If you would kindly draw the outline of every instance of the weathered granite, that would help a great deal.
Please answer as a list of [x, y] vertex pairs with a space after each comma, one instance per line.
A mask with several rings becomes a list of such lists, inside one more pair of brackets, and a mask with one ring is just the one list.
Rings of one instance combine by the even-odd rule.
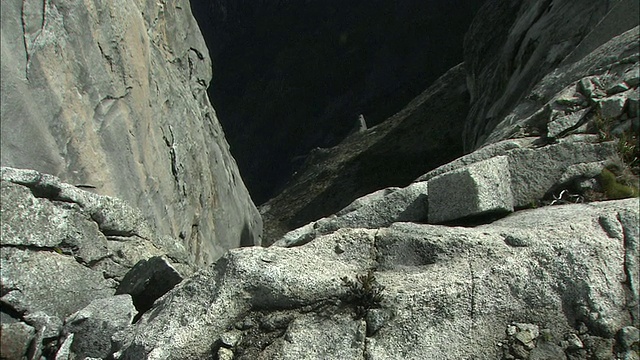
[[284, 234], [278, 241], [274, 242], [272, 246], [290, 247], [302, 245], [312, 240], [318, 236], [330, 233], [338, 229], [351, 228], [368, 228], [373, 229], [388, 226], [395, 222], [406, 221], [426, 221], [428, 215], [427, 210], [427, 202], [428, 184], [424, 182], [418, 182], [401, 189], [396, 188], [384, 189], [356, 200], [335, 215], [320, 219]]
[[505, 213], [513, 211], [514, 205], [509, 160], [508, 156], [497, 156], [438, 176], [428, 181], [428, 222], [433, 223], [441, 223], [471, 216], [477, 216], [494, 213]]
[[155, 256], [148, 259], [142, 259], [126, 274], [118, 286], [116, 290], [115, 294], [128, 294], [133, 298], [133, 302], [140, 313], [145, 312], [150, 309], [155, 301], [182, 281], [184, 276], [173, 267], [166, 257]]
[[[536, 329], [544, 323], [547, 345], [542, 345], [542, 330], [515, 336], [528, 347], [541, 346], [532, 354], [556, 353], [564, 334], [577, 332], [576, 324], [583, 323], [587, 349], [600, 349], [603, 342], [612, 345], [619, 330], [635, 324], [633, 299], [640, 291], [636, 284], [621, 281], [629, 276], [628, 258], [639, 258], [629, 247], [638, 233], [639, 199], [545, 207], [517, 212], [493, 223], [469, 228], [399, 222], [378, 230], [343, 229], [294, 248], [252, 248], [233, 250], [211, 269], [186, 280], [164, 296], [137, 324], [119, 334], [120, 359], [154, 358], [199, 359], [218, 353], [250, 354], [255, 358], [308, 356], [322, 359], [322, 353], [340, 354], [346, 359], [361, 359], [364, 353], [370, 359], [478, 358], [495, 359], [502, 355], [502, 348], [495, 345], [505, 337], [504, 329], [514, 322], [523, 324], [520, 329]], [[341, 278], [368, 271], [376, 265], [375, 278], [383, 287], [381, 309], [390, 313], [374, 332], [360, 340], [365, 328], [344, 296], [348, 290]], [[526, 239], [524, 246], [513, 246], [506, 240], [510, 237]], [[342, 351], [346, 338], [360, 351]], [[327, 348], [326, 340], [335, 339], [334, 348]], [[215, 341], [221, 337], [229, 338], [224, 343]], [[323, 328], [322, 334], [314, 330], [319, 326]]]
[[[164, 278], [161, 293], [141, 294], [131, 290], [142, 303], [154, 300], [177, 283], [176, 279], [193, 273], [194, 264], [190, 263], [188, 254], [180, 242], [156, 236], [139, 211], [119, 199], [92, 193], [62, 182], [58, 178], [31, 170], [24, 170], [2, 167], [0, 185], [2, 204], [0, 209], [1, 225], [1, 305], [22, 323], [36, 329], [29, 351], [33, 354], [47, 353], [51, 357], [50, 343], [55, 347], [63, 328], [63, 320], [95, 300], [110, 302], [120, 282], [133, 277], [127, 273], [138, 262], [156, 256], [166, 256], [164, 263], [173, 270], [174, 279]], [[79, 330], [74, 344], [82, 342], [90, 332], [86, 329]], [[154, 277], [136, 273], [140, 281], [148, 284]], [[111, 346], [102, 344], [102, 356], [107, 356]], [[13, 342], [8, 352], [22, 352]]]
[[30, 346], [35, 334], [35, 329], [27, 324], [20, 322], [7, 323], [3, 322], [0, 329], [0, 351], [3, 359], [22, 359], [27, 357]]
[[66, 318], [63, 330], [63, 335], [65, 338], [73, 336], [72, 343], [69, 349], [75, 358], [79, 358], [84, 359], [85, 357], [98, 358], [107, 358], [111, 352], [111, 336], [116, 332], [131, 324], [137, 312], [134, 306], [130, 295], [118, 295], [112, 297], [94, 300], [90, 304]]
[[[633, 78], [640, 65], [638, 59], [640, 55], [637, 47], [640, 31], [637, 26], [611, 39], [577, 62], [564, 62], [544, 76], [528, 91], [522, 94], [522, 99], [499, 119], [495, 119], [496, 127], [484, 135], [483, 143], [487, 144], [514, 137], [529, 136], [533, 134], [551, 138], [560, 138], [572, 133], [596, 133], [598, 124], [600, 120], [613, 121], [614, 128], [616, 122], [623, 123], [629, 118], [637, 117], [634, 102], [638, 93], [637, 84], [633, 86], [626, 83], [625, 78], [634, 84]], [[629, 90], [611, 94], [611, 89], [622, 85]], [[635, 132], [640, 128], [636, 123]]]
[[62, 178], [64, 182], [88, 186], [96, 193], [115, 196], [144, 211], [144, 217], [158, 233], [180, 240], [197, 263], [205, 265], [219, 257], [226, 249], [260, 242], [261, 219], [242, 181], [206, 92], [211, 76], [211, 63], [206, 46], [186, 0], [167, 3], [150, 1], [97, 1], [89, 3], [74, 0], [30, 1], [10, 0], [2, 2], [1, 97], [1, 148], [0, 163], [4, 166], [32, 169]]
[[[60, 254], [54, 251], [32, 251], [13, 248], [2, 248], [2, 286], [4, 290], [0, 301], [21, 313], [26, 314], [41, 311], [62, 318], [85, 306], [93, 299], [107, 297], [113, 295], [115, 291], [115, 282], [104, 278], [102, 273], [93, 271], [87, 267], [80, 264], [71, 257]], [[26, 267], [30, 271], [23, 271]]]

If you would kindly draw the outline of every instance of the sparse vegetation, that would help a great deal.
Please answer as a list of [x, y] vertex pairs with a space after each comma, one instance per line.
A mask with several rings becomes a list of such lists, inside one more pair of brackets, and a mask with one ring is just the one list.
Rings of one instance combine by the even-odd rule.
[[628, 166], [630, 171], [636, 175], [636, 176], [640, 174], [640, 138], [638, 132], [633, 130], [633, 126], [620, 131], [614, 132], [617, 121], [616, 119], [605, 118], [598, 112], [593, 120], [593, 124], [597, 133], [599, 136], [601, 141], [617, 141], [616, 145], [618, 153], [622, 161]]
[[598, 112], [593, 121], [597, 133], [602, 141], [616, 141], [616, 146], [618, 157], [610, 160], [606, 167], [598, 177], [604, 199], [620, 199], [639, 196], [640, 174], [640, 137], [637, 130], [630, 126], [626, 129], [616, 129], [617, 120], [605, 118]]
[[637, 185], [630, 184], [620, 181], [620, 176], [616, 176], [612, 171], [607, 168], [602, 170], [599, 176], [599, 181], [603, 191], [607, 199], [620, 199], [632, 197], [637, 197], [639, 193]]
[[370, 309], [379, 308], [383, 297], [382, 293], [385, 287], [379, 284], [375, 278], [373, 270], [369, 270], [366, 274], [357, 275], [355, 282], [347, 277], [342, 277], [343, 285], [349, 288], [344, 300], [348, 303], [355, 305], [356, 319], [361, 319], [365, 317]]

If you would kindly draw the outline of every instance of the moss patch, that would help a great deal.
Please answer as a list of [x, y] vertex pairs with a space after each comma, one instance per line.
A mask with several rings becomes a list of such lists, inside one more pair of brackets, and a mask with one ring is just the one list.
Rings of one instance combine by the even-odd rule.
[[625, 184], [619, 181], [619, 178], [612, 171], [605, 167], [600, 174], [598, 179], [605, 195], [607, 199], [621, 199], [639, 196], [639, 192], [637, 184], [635, 185], [629, 184]]

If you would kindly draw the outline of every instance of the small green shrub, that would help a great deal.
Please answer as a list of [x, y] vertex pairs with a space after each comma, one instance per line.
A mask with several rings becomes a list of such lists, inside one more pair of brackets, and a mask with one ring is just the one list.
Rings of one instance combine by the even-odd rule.
[[630, 184], [625, 184], [619, 181], [619, 179], [609, 168], [604, 168], [599, 176], [599, 181], [603, 191], [607, 199], [621, 199], [633, 197], [637, 197], [639, 195], [639, 191], [637, 186]]
[[361, 319], [365, 317], [370, 309], [375, 308], [379, 308], [383, 297], [382, 293], [385, 287], [379, 284], [375, 278], [373, 270], [369, 270], [366, 274], [357, 275], [355, 281], [354, 281], [346, 277], [342, 277], [343, 285], [349, 288], [343, 301], [354, 305], [356, 314], [356, 319]]
[[[602, 188], [602, 198], [607, 199], [620, 199], [639, 196], [640, 177], [640, 137], [637, 131], [634, 131], [633, 125], [623, 131], [614, 132], [615, 126], [619, 122], [615, 119], [604, 118], [599, 111], [597, 112], [592, 122], [593, 126], [601, 141], [616, 141], [617, 158], [610, 159], [610, 162], [597, 178]], [[597, 200], [599, 194], [592, 194], [593, 196], [586, 196], [592, 200]]]
[[595, 128], [595, 130], [601, 141], [608, 141], [614, 139], [611, 133], [615, 120], [609, 118], [605, 118], [601, 115], [599, 111], [597, 111], [592, 121], [592, 123]]

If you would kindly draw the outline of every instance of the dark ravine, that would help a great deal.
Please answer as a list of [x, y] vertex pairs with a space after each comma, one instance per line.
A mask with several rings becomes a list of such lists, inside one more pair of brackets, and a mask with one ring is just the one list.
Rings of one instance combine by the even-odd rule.
[[336, 212], [343, 208], [356, 198], [386, 187], [404, 187], [427, 171], [463, 155], [461, 134], [468, 109], [469, 95], [466, 89], [464, 66], [458, 65], [450, 70], [402, 110], [385, 122], [361, 132], [352, 134], [337, 146], [326, 149], [314, 149], [283, 192], [260, 207], [264, 222], [263, 245], [270, 245], [287, 231]]
[[291, 176], [302, 164], [304, 157], [315, 147], [325, 148], [337, 145], [355, 128], [359, 114], [363, 114], [369, 127], [377, 125], [396, 113], [449, 69], [462, 61], [462, 40], [475, 12], [484, 0], [427, 1], [361, 0], [342, 1], [335, 0], [276, 1], [193, 0], [192, 6], [210, 51], [213, 63], [213, 79], [209, 93], [250, 193], [257, 204], [261, 204], [281, 191]]
[[[482, 8], [465, 36], [465, 62], [459, 70], [465, 74], [452, 78], [452, 71], [437, 81], [432, 87], [397, 114], [378, 127], [356, 137], [368, 150], [364, 151], [355, 146], [341, 145], [324, 152], [329, 155], [302, 168], [284, 191], [262, 206], [260, 211], [265, 219], [265, 243], [270, 244], [285, 232], [335, 212], [362, 194], [392, 186], [405, 186], [419, 175], [477, 148], [509, 138], [546, 134], [546, 118], [539, 116], [548, 108], [544, 105], [564, 87], [586, 75], [606, 72], [607, 60], [603, 56], [589, 57], [589, 52], [616, 36], [638, 25], [638, 18], [619, 15], [638, 12], [638, 2], [625, 0], [606, 2], [585, 1], [585, 5], [576, 9], [571, 1], [489, 2]], [[401, 128], [412, 130], [397, 131], [388, 139], [375, 134], [398, 123], [405, 123]], [[626, 49], [615, 52], [622, 58], [636, 51], [632, 41], [626, 43]], [[430, 100], [414, 109], [428, 92], [441, 101]], [[357, 158], [343, 167], [340, 158]], [[556, 118], [561, 111], [570, 112], [564, 108], [552, 110]], [[535, 86], [542, 81], [543, 89], [536, 91]], [[403, 151], [404, 144], [409, 144], [410, 152]], [[375, 153], [374, 148], [382, 148], [385, 152]], [[567, 135], [571, 126], [565, 126]], [[398, 164], [411, 164], [404, 168]], [[548, 73], [550, 80], [543, 81]]]

